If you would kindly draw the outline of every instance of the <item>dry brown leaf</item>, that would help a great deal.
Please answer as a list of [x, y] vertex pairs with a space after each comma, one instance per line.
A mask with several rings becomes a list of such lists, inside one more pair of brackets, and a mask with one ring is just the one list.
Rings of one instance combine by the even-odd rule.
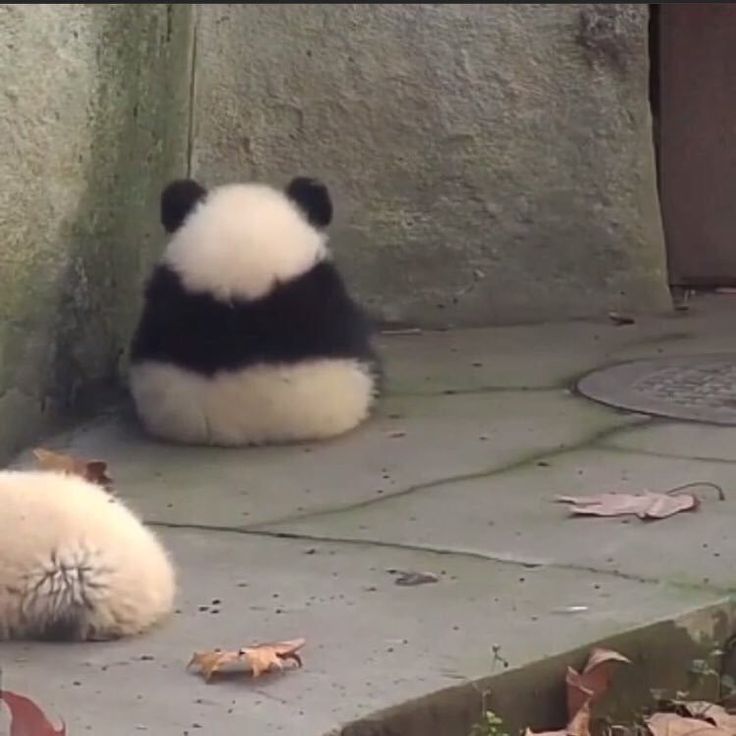
[[258, 644], [251, 647], [245, 647], [235, 651], [212, 650], [194, 653], [186, 669], [197, 667], [207, 682], [216, 674], [250, 673], [254, 679], [267, 672], [277, 670], [283, 670], [287, 664], [294, 664], [298, 667], [302, 667], [302, 660], [297, 652], [306, 644], [305, 639], [297, 639], [288, 641]]
[[579, 709], [576, 714], [571, 720], [566, 729], [567, 736], [590, 736], [591, 706], [591, 700], [587, 700]]
[[736, 715], [730, 713], [722, 706], [706, 701], [690, 701], [683, 704], [688, 714], [694, 718], [703, 719], [710, 721], [718, 727], [730, 731], [732, 734], [736, 734]]
[[[631, 662], [628, 658], [621, 654], [612, 650], [601, 648], [594, 648], [591, 652], [583, 672], [579, 673], [571, 667], [567, 668], [566, 679], [568, 722], [567, 728], [545, 732], [533, 732], [527, 728], [523, 736], [590, 736], [591, 708], [609, 687], [611, 683], [613, 670], [617, 665]], [[709, 734], [709, 736], [723, 736], [719, 734]], [[661, 733], [653, 736], [663, 736]]]
[[733, 730], [725, 728], [720, 728], [698, 718], [689, 718], [673, 713], [656, 713], [644, 721], [653, 736], [733, 736]]
[[568, 666], [565, 679], [566, 687], [567, 707], [568, 719], [572, 720], [585, 704], [591, 700], [594, 694], [593, 691], [585, 687], [582, 675], [572, 668]]
[[613, 650], [596, 647], [592, 651], [589, 657], [588, 661], [584, 670], [584, 675], [605, 665], [610, 665], [615, 662], [627, 664], [631, 664], [631, 660], [625, 656]]
[[46, 717], [42, 710], [29, 698], [3, 689], [0, 693], [0, 702], [4, 702], [11, 714], [10, 736], [66, 736], [66, 728], [63, 722], [60, 730], [56, 729]]
[[649, 501], [643, 497], [628, 494], [612, 492], [594, 495], [577, 497], [569, 496], [555, 496], [555, 501], [572, 505], [571, 513], [609, 516], [638, 514], [649, 505]]
[[657, 519], [665, 518], [681, 512], [694, 510], [699, 506], [699, 502], [698, 498], [690, 494], [683, 494], [671, 495], [656, 493], [647, 494], [652, 498], [652, 503], [642, 518]]
[[231, 651], [213, 650], [211, 651], [195, 652], [187, 665], [187, 669], [193, 668], [197, 668], [207, 682], [210, 680], [213, 674], [217, 672], [224, 673], [241, 672], [251, 672], [249, 664], [242, 652], [238, 651]]
[[631, 316], [621, 313], [611, 311], [613, 312], [609, 312], [609, 318], [613, 324], [617, 326], [630, 325], [635, 324], [635, 319]]
[[437, 583], [440, 579], [438, 575], [430, 572], [408, 571], [396, 571], [400, 574], [394, 581], [396, 585], [403, 586], [415, 586], [432, 583]]
[[71, 475], [76, 475], [107, 490], [111, 490], [113, 481], [107, 474], [107, 462], [99, 460], [89, 460], [54, 452], [41, 448], [35, 448], [33, 453], [39, 465], [42, 469], [62, 472]]
[[569, 667], [566, 676], [568, 717], [572, 722], [583, 707], [590, 707], [595, 704], [610, 686], [614, 669], [621, 663], [631, 663], [629, 659], [615, 651], [601, 648], [594, 648], [590, 654], [582, 674]]
[[642, 519], [663, 519], [684, 511], [695, 510], [699, 505], [698, 499], [693, 495], [684, 493], [678, 494], [655, 493], [647, 491], [640, 494], [617, 493], [613, 492], [581, 497], [561, 496], [556, 496], [555, 501], [572, 505], [571, 513], [578, 515], [586, 515], [606, 517], [625, 515], [635, 515]]

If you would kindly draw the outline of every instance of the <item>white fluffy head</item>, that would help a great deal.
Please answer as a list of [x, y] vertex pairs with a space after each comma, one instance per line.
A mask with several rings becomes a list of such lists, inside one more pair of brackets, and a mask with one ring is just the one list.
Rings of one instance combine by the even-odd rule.
[[304, 273], [317, 263], [329, 257], [326, 235], [311, 224], [296, 204], [283, 192], [265, 185], [252, 183], [227, 185], [209, 191], [205, 198], [199, 202], [170, 240], [163, 257], [163, 262], [177, 272], [188, 290], [209, 293], [225, 302], [235, 298], [257, 299], [269, 293], [276, 283], [290, 280]]

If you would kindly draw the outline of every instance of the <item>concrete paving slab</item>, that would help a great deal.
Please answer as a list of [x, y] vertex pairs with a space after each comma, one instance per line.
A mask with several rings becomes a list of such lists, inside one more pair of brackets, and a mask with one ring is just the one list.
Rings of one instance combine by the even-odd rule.
[[390, 358], [387, 362], [388, 384], [392, 393], [440, 393], [444, 391], [476, 391], [487, 388], [549, 388], [569, 386], [582, 374], [604, 364], [638, 358], [705, 352], [727, 352], [736, 348], [736, 339], [732, 336], [733, 313], [736, 308], [736, 299], [704, 297], [693, 300], [691, 311], [659, 317], [636, 317], [634, 324], [618, 325], [611, 321], [577, 322], [507, 326], [384, 336], [378, 342]]
[[[619, 575], [736, 590], [736, 573], [725, 561], [736, 557], [736, 539], [732, 531], [736, 522], [736, 465], [666, 458], [595, 449], [586, 449], [559, 455], [487, 477], [440, 485], [354, 509], [266, 527], [270, 530], [331, 539], [358, 539], [479, 554], [491, 559], [510, 560], [530, 564], [600, 570]], [[724, 489], [728, 500], [719, 503], [712, 488], [696, 489], [703, 502], [700, 510], [652, 523], [632, 518], [570, 518], [567, 506], [551, 502], [555, 495], [584, 495], [610, 491], [666, 490], [685, 483], [700, 481], [716, 482]]]
[[[379, 416], [357, 431], [334, 442], [309, 446], [236, 450], [185, 448], [151, 442], [140, 434], [135, 422], [112, 416], [46, 444], [70, 453], [103, 458], [108, 461], [121, 495], [135, 500], [148, 520], [236, 528], [334, 508], [346, 507], [449, 478], [483, 473], [519, 462], [538, 454], [575, 446], [611, 429], [631, 425], [638, 418], [617, 413], [596, 404], [558, 391], [521, 393], [495, 392], [473, 395], [419, 397], [393, 396], [382, 404]], [[24, 453], [17, 464], [33, 465], [31, 453]]]
[[651, 321], [640, 324], [617, 326], [609, 322], [587, 322], [470, 329], [447, 332], [428, 332], [382, 338], [381, 348], [391, 356], [387, 364], [388, 385], [392, 393], [431, 393], [475, 391], [491, 388], [523, 389], [548, 388], [562, 388], [571, 385], [578, 376], [611, 359], [616, 355], [644, 349], [650, 343], [658, 345], [685, 340], [690, 335], [683, 322]]
[[622, 362], [650, 358], [673, 357], [681, 357], [697, 355], [704, 355], [733, 352], [736, 348], [736, 337], [727, 334], [707, 335], [695, 332], [683, 333], [673, 332], [671, 335], [613, 349], [610, 353], [610, 357], [617, 362]]
[[686, 423], [665, 421], [649, 423], [640, 427], [614, 433], [599, 443], [604, 446], [615, 448], [626, 452], [656, 454], [668, 457], [703, 459], [736, 463], [736, 428], [715, 426], [697, 423]]
[[[622, 347], [636, 340], [636, 335], [605, 324], [581, 323], [535, 326], [509, 328], [473, 329], [446, 332], [429, 332], [382, 339], [381, 344], [392, 358], [387, 366], [388, 386], [393, 393], [431, 393], [477, 391], [489, 388], [559, 388], [570, 384], [577, 375], [598, 365], [611, 346]], [[574, 354], [568, 349], [571, 344], [577, 345]]]
[[[121, 736], [142, 732], [166, 736], [189, 734], [294, 734], [320, 736], [341, 724], [388, 706], [494, 672], [491, 648], [497, 646], [513, 668], [637, 626], [716, 602], [716, 593], [645, 584], [608, 575], [561, 570], [533, 569], [465, 557], [363, 545], [342, 545], [271, 539], [236, 533], [165, 530], [163, 536], [183, 572], [179, 612], [170, 623], [148, 636], [117, 643], [67, 646], [14, 644], [2, 646], [3, 687], [34, 697], [49, 715], [65, 721], [70, 734], [88, 733]], [[183, 669], [193, 650], [220, 646], [237, 648], [251, 642], [305, 636], [304, 669], [258, 682], [228, 681], [209, 685]], [[439, 583], [415, 587], [398, 587], [386, 569], [430, 570], [440, 575]], [[572, 614], [564, 609], [583, 604], [587, 610]]]
[[[150, 442], [125, 413], [106, 417], [42, 444], [109, 461], [120, 494], [160, 528], [181, 570], [180, 613], [166, 626], [142, 639], [96, 646], [4, 645], [0, 650], [4, 686], [31, 695], [68, 723], [70, 733], [128, 734], [149, 731], [165, 736], [200, 733], [297, 734], [322, 736], [342, 723], [441, 689], [494, 673], [492, 645], [516, 667], [658, 620], [669, 620], [719, 601], [735, 587], [732, 569], [736, 473], [735, 430], [664, 422], [616, 411], [564, 391], [582, 373], [625, 357], [714, 348], [721, 353], [730, 339], [734, 302], [697, 301], [690, 313], [625, 325], [575, 323], [385, 337], [390, 392], [375, 419], [341, 440], [317, 445], [243, 450], [180, 448]], [[566, 507], [550, 503], [551, 496], [617, 489], [665, 488], [700, 479], [722, 484], [729, 499], [721, 504], [705, 489], [701, 511], [650, 524], [632, 520], [569, 519]], [[193, 650], [306, 635], [305, 670], [264, 682], [207, 684], [182, 670]], [[426, 570], [440, 574], [440, 582], [413, 588], [397, 587], [387, 569]], [[30, 463], [27, 452], [15, 464]]]

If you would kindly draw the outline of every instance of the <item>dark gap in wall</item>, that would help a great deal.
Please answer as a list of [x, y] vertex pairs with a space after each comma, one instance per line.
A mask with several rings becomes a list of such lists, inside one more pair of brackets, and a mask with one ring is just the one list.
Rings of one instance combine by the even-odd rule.
[[648, 42], [649, 62], [649, 99], [652, 122], [652, 141], [654, 150], [655, 168], [655, 174], [659, 206], [665, 241], [665, 254], [668, 264], [668, 278], [670, 290], [673, 300], [673, 304], [676, 308], [683, 307], [688, 300], [689, 292], [672, 284], [671, 273], [669, 267], [669, 255], [667, 249], [667, 231], [662, 203], [661, 176], [660, 125], [661, 101], [660, 76], [660, 24], [661, 6], [657, 4], [649, 4]]
[[197, 89], [196, 87], [197, 61], [198, 19], [198, 9], [196, 5], [192, 5], [191, 28], [189, 82], [189, 99], [188, 122], [187, 140], [186, 163], [186, 177], [192, 177], [194, 149], [194, 141], [196, 120], [195, 117], [195, 109]]
[[652, 129], [658, 191], [660, 187], [660, 148], [659, 143], [660, 121], [660, 36], [659, 32], [660, 6], [656, 4], [649, 4], [649, 15], [648, 38], [650, 69], [649, 74], [649, 97], [652, 119]]

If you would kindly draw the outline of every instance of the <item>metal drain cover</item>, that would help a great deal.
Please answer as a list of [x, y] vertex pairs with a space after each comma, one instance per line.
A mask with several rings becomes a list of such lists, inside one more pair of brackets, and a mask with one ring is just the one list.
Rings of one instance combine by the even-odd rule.
[[579, 392], [585, 396], [601, 403], [635, 412], [679, 419], [736, 426], [736, 353], [699, 355], [642, 360], [611, 366], [594, 372], [582, 378], [577, 385]]

